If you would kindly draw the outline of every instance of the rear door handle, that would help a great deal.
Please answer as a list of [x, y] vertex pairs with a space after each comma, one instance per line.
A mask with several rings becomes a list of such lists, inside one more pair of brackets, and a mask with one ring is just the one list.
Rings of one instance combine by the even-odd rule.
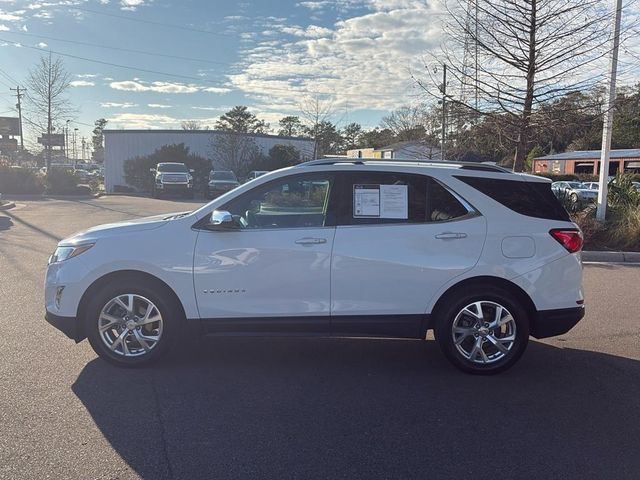
[[467, 237], [467, 233], [457, 232], [444, 232], [436, 235], [435, 236], [436, 239], [462, 239]]
[[323, 238], [304, 237], [295, 241], [296, 244], [303, 245], [312, 245], [323, 244], [327, 242], [328, 241], [324, 238]]

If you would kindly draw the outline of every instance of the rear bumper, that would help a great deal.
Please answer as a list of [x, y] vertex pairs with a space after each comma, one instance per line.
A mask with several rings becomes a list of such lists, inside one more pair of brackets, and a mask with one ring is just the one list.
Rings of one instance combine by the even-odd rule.
[[551, 337], [563, 334], [572, 329], [585, 315], [585, 310], [584, 305], [580, 307], [538, 311], [535, 319], [531, 322], [530, 329], [530, 334], [536, 338], [544, 338]]
[[45, 320], [50, 324], [65, 334], [69, 338], [78, 343], [84, 339], [85, 337], [84, 333], [80, 327], [79, 320], [75, 317], [67, 317], [55, 315], [48, 311], [45, 312]]

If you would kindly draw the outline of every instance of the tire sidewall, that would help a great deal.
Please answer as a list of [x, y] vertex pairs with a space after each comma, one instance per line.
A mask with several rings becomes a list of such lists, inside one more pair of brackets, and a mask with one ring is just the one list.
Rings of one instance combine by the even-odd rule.
[[[138, 366], [150, 363], [156, 360], [166, 352], [177, 335], [181, 315], [175, 301], [161, 289], [152, 284], [143, 284], [129, 280], [115, 281], [104, 286], [88, 303], [84, 320], [88, 339], [95, 352], [102, 358], [117, 366]], [[110, 350], [101, 338], [98, 328], [98, 320], [100, 313], [107, 302], [119, 295], [124, 294], [138, 294], [153, 302], [159, 310], [163, 320], [163, 326], [162, 335], [158, 343], [149, 353], [136, 357], [124, 357]]]
[[[504, 289], [494, 287], [488, 288], [480, 288], [467, 288], [459, 295], [451, 296], [436, 316], [435, 337], [445, 356], [457, 367], [467, 373], [490, 375], [507, 370], [517, 362], [524, 352], [527, 346], [529, 337], [529, 315], [521, 303], [514, 296]], [[497, 303], [508, 309], [516, 322], [516, 339], [512, 348], [506, 357], [497, 362], [486, 365], [472, 363], [459, 353], [452, 338], [452, 325], [458, 313], [466, 306], [477, 301], [488, 301]]]

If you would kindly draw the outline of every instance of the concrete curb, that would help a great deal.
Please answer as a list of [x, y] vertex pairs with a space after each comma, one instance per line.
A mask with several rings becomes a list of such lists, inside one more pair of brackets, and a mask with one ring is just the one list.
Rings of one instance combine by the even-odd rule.
[[582, 251], [582, 260], [585, 262], [620, 263], [640, 263], [640, 252], [604, 251]]
[[95, 194], [87, 195], [64, 195], [42, 194], [3, 194], [3, 198], [8, 200], [10, 199], [16, 201], [39, 201], [48, 199], [67, 200], [79, 200], [96, 199], [104, 195], [100, 193]]
[[15, 207], [15, 203], [11, 201], [8, 202], [4, 204], [0, 204], [0, 211], [7, 210], [11, 209]]

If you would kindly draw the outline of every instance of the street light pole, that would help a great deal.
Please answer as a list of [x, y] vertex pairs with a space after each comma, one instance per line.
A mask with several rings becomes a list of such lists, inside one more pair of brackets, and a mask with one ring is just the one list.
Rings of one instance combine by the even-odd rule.
[[616, 95], [616, 81], [619, 45], [620, 41], [620, 30], [622, 7], [622, 0], [616, 0], [616, 9], [614, 17], [613, 30], [614, 35], [610, 63], [608, 95], [605, 107], [600, 163], [599, 182], [599, 186], [596, 217], [598, 221], [604, 222], [606, 214], [610, 151], [612, 134], [613, 120], [613, 112]]

